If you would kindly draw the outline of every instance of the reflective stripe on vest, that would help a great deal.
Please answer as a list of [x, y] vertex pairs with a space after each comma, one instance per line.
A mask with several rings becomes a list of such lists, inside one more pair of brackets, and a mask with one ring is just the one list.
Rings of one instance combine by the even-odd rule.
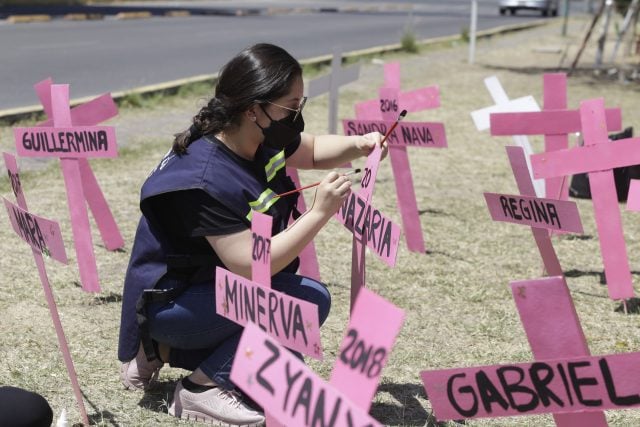
[[265, 166], [265, 171], [267, 179], [267, 182], [271, 181], [275, 177], [277, 172], [285, 166], [285, 156], [284, 149], [270, 159], [268, 163]]
[[246, 217], [250, 222], [252, 218], [252, 214], [254, 210], [263, 213], [267, 211], [273, 204], [277, 202], [278, 198], [275, 192], [268, 188], [262, 192], [257, 200], [249, 202], [250, 210]]

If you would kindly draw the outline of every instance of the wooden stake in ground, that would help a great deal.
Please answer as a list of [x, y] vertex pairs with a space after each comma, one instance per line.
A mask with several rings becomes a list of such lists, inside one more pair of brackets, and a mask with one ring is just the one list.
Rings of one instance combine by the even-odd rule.
[[62, 263], [67, 265], [67, 257], [64, 249], [64, 245], [58, 223], [39, 217], [29, 213], [19, 177], [19, 172], [15, 158], [8, 153], [4, 153], [4, 159], [13, 192], [18, 202], [17, 206], [3, 198], [13, 227], [17, 234], [32, 247], [32, 251], [51, 317], [57, 336], [58, 342], [81, 416], [84, 424], [88, 426], [89, 421], [71, 354], [69, 349], [51, 286], [47, 275], [43, 257], [43, 253]]
[[620, 214], [613, 175], [613, 168], [640, 164], [639, 138], [609, 141], [607, 133], [607, 122], [605, 114], [604, 102], [601, 98], [581, 102], [580, 113], [585, 146], [533, 155], [531, 159], [535, 177], [542, 178], [580, 173], [588, 173], [605, 274], [610, 298], [617, 300], [632, 298], [634, 293]]

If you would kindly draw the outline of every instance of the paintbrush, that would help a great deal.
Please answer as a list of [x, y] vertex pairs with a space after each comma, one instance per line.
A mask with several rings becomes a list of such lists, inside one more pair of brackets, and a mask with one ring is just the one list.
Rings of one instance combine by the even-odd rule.
[[[274, 197], [281, 197], [296, 193], [306, 189], [314, 187], [319, 185], [322, 182], [318, 182], [305, 186], [289, 191], [279, 194], [278, 194]], [[343, 176], [347, 176], [355, 174], [356, 174], [362, 171], [358, 168], [351, 171], [345, 173]]]

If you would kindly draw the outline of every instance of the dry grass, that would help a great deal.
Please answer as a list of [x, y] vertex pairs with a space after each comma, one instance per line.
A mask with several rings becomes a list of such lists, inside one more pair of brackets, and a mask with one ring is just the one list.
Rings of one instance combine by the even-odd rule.
[[[402, 61], [402, 84], [406, 90], [439, 83], [442, 95], [441, 109], [409, 115], [408, 121], [443, 121], [446, 126], [449, 148], [444, 150], [410, 149], [412, 169], [428, 254], [414, 254], [401, 247], [396, 269], [389, 269], [372, 256], [368, 258], [368, 286], [406, 311], [407, 318], [384, 374], [371, 414], [386, 425], [435, 425], [419, 377], [420, 370], [527, 361], [532, 357], [507, 285], [511, 280], [540, 277], [541, 263], [529, 230], [518, 226], [491, 222], [482, 195], [483, 191], [517, 193], [503, 146], [511, 140], [493, 138], [475, 131], [468, 112], [492, 103], [481, 80], [496, 73], [512, 98], [532, 94], [541, 102], [542, 72], [556, 68], [559, 56], [532, 52], [534, 45], [564, 45], [569, 41], [576, 42], [585, 22], [572, 22], [572, 39], [560, 39], [560, 24], [479, 43], [476, 66], [467, 66], [464, 46], [412, 56], [384, 57]], [[163, 386], [156, 392], [144, 394], [124, 391], [119, 383], [116, 350], [122, 282], [139, 213], [137, 206], [140, 184], [169, 146], [169, 136], [157, 137], [153, 130], [167, 124], [160, 118], [181, 115], [168, 133], [181, 129], [194, 111], [192, 99], [145, 110], [126, 110], [116, 121], [120, 140], [127, 142], [118, 159], [91, 162], [127, 243], [124, 252], [107, 252], [94, 233], [95, 249], [103, 292], [95, 296], [80, 291], [72, 241], [66, 241], [71, 266], [46, 263], [91, 419], [101, 426], [188, 425], [166, 415], [166, 403], [173, 387], [184, 371], [164, 368], [161, 375]], [[0, 231], [0, 245], [3, 255], [0, 261], [0, 382], [38, 391], [49, 400], [56, 413], [66, 407], [70, 420], [80, 420], [29, 249], [18, 241], [6, 222]], [[600, 280], [602, 270], [596, 230], [590, 201], [577, 201], [585, 229], [584, 237], [556, 237], [555, 245], [593, 355], [640, 350], [640, 330], [637, 315], [624, 315], [614, 310], [618, 304], [609, 300]], [[322, 274], [332, 293], [335, 306], [323, 330], [325, 362], [310, 361], [314, 370], [327, 379], [347, 322], [350, 277], [350, 235], [333, 221], [316, 238]], [[30, 210], [60, 222], [64, 236], [71, 235], [62, 179], [57, 166], [50, 163], [22, 175]], [[574, 108], [581, 99], [605, 96], [608, 104], [622, 106], [625, 125], [640, 125], [640, 113], [637, 109], [638, 87], [608, 83], [585, 75], [569, 80], [569, 102]], [[375, 97], [382, 80], [380, 65], [366, 65], [360, 80], [343, 91], [341, 117], [351, 116], [353, 102]], [[373, 204], [399, 222], [390, 167], [387, 163], [381, 167]], [[640, 264], [640, 218], [637, 213], [622, 212], [632, 270]], [[310, 131], [321, 133], [326, 125], [326, 97], [310, 101], [304, 115]], [[550, 416], [471, 421], [468, 425], [523, 426], [554, 425]], [[640, 410], [607, 412], [610, 425], [624, 426], [640, 425]], [[12, 146], [9, 129], [0, 129], [0, 145], [6, 149]], [[316, 181], [323, 173], [303, 173], [303, 182]], [[9, 198], [8, 183], [3, 179], [0, 189]], [[542, 141], [533, 140], [538, 151]]]

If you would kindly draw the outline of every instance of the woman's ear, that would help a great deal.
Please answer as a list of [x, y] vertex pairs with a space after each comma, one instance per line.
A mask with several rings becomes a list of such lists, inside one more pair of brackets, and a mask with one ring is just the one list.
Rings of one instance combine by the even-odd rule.
[[244, 113], [248, 120], [255, 122], [257, 119], [257, 104], [254, 104], [244, 112]]

